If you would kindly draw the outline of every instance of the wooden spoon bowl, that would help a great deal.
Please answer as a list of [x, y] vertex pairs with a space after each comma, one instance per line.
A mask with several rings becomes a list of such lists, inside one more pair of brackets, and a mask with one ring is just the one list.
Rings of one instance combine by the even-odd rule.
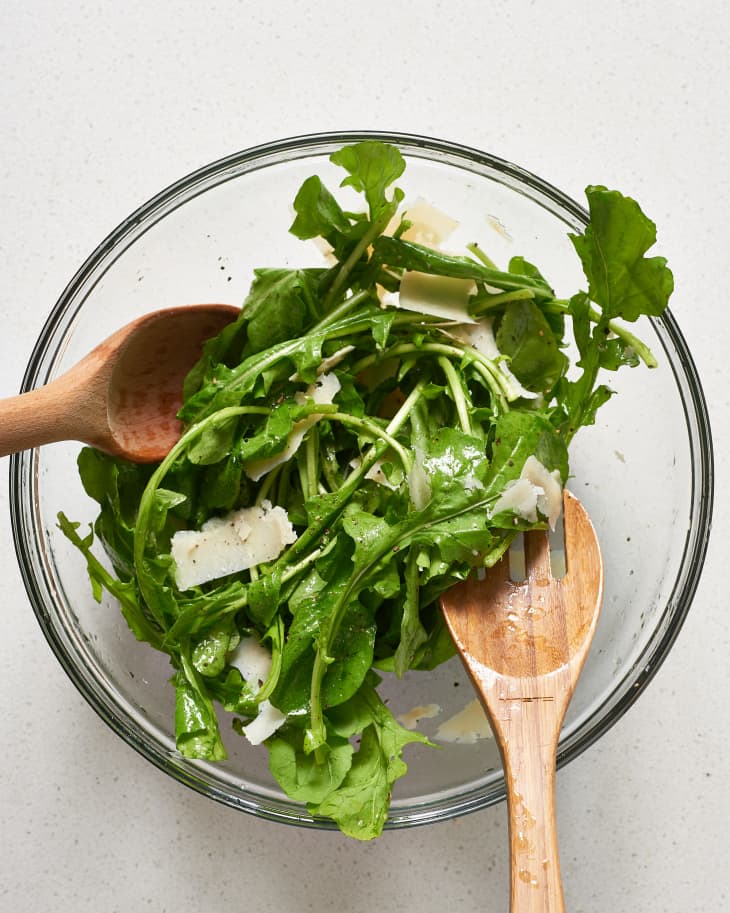
[[161, 461], [180, 437], [181, 426], [175, 416], [181, 404], [183, 380], [200, 356], [204, 342], [219, 332], [241, 312], [238, 308], [223, 303], [176, 307], [152, 312], [124, 326], [95, 348], [73, 368], [44, 387], [0, 401], [0, 456], [48, 443], [64, 440], [79, 440], [111, 454], [141, 463]]
[[547, 532], [532, 532], [525, 535], [526, 580], [512, 580], [507, 555], [481, 580], [472, 577], [443, 594], [440, 605], [454, 641], [489, 717], [503, 760], [507, 790], [510, 836], [512, 913], [564, 913], [564, 904], [560, 872], [554, 801], [555, 760], [562, 722], [588, 652], [598, 620], [603, 590], [603, 566], [599, 545], [591, 521], [579, 501], [566, 490], [564, 497], [566, 575], [558, 580], [552, 576]]

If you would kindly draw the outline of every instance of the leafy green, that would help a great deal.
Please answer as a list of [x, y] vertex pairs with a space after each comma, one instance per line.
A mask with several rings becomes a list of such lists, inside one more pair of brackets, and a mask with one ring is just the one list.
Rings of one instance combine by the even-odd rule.
[[402, 757], [404, 747], [410, 743], [430, 744], [421, 733], [407, 730], [399, 724], [379, 697], [370, 677], [345, 712], [335, 715], [337, 721], [332, 727], [341, 735], [349, 736], [362, 731], [359, 749], [352, 758], [351, 766], [338, 786], [317, 802], [310, 801], [309, 809], [313, 814], [332, 818], [346, 835], [362, 840], [369, 840], [379, 835], [386, 821], [391, 791], [395, 781], [406, 773], [407, 766]]
[[405, 161], [397, 148], [374, 141], [364, 141], [341, 148], [330, 156], [331, 162], [344, 168], [350, 174], [342, 181], [341, 186], [351, 186], [357, 191], [363, 193], [367, 202], [371, 222], [378, 222], [389, 219], [396, 211], [404, 195], [396, 188], [389, 201], [386, 191], [401, 175], [405, 169]]
[[[423, 735], [402, 728], [380, 698], [375, 668], [401, 676], [411, 669], [431, 670], [455, 654], [437, 603], [442, 592], [478, 568], [492, 568], [519, 530], [537, 525], [511, 509], [495, 508], [503, 492], [520, 477], [529, 456], [568, 479], [568, 442], [580, 427], [595, 422], [598, 409], [611, 395], [606, 374], [654, 357], [622, 321], [661, 314], [673, 286], [663, 258], [644, 256], [656, 239], [654, 227], [634, 201], [600, 187], [587, 188], [591, 221], [583, 234], [571, 236], [588, 284], [568, 299], [556, 299], [547, 275], [518, 253], [502, 271], [475, 242], [460, 256], [403, 240], [404, 221], [392, 235], [383, 234], [398, 219], [404, 159], [393, 146], [367, 140], [340, 149], [330, 158], [346, 172], [342, 184], [363, 197], [362, 211], [350, 212], [316, 175], [306, 180], [295, 197], [291, 233], [302, 239], [322, 237], [333, 251], [331, 268], [257, 268], [239, 317], [209, 342], [183, 385], [182, 437], [160, 465], [140, 467], [84, 447], [77, 462], [85, 492], [98, 503], [98, 517], [88, 534], [60, 513], [59, 527], [84, 557], [95, 598], [114, 597], [134, 635], [168, 657], [176, 696], [176, 747], [186, 757], [217, 761], [227, 756], [219, 719], [221, 710], [235, 715], [232, 730], [241, 734], [266, 700], [287, 719], [266, 741], [272, 774], [287, 794], [357, 839], [371, 839], [383, 830], [394, 784], [406, 772], [405, 749], [412, 743], [430, 746]], [[276, 557], [247, 570], [180, 591], [171, 545], [175, 535], [235, 510], [269, 503], [285, 509], [297, 539]], [[470, 344], [463, 328], [423, 314], [381, 306], [381, 289], [396, 293], [405, 270], [472, 280], [476, 287], [469, 308], [497, 349]], [[272, 655], [264, 680], [246, 680], [236, 662], [237, 650], [254, 639]], [[314, 402], [313, 385], [323, 373], [337, 380], [331, 402]]]
[[498, 349], [510, 359], [510, 369], [528, 390], [548, 393], [567, 368], [568, 358], [559, 348], [557, 340], [546, 317], [534, 301], [527, 299], [508, 303], [501, 318], [496, 336]]
[[587, 187], [586, 194], [589, 205], [590, 223], [582, 236], [570, 235], [571, 240], [581, 259], [589, 285], [589, 296], [601, 308], [604, 319], [619, 317], [633, 322], [642, 315], [659, 316], [663, 311], [673, 290], [673, 278], [664, 257], [647, 258], [643, 255], [656, 243], [656, 229], [654, 223], [643, 214], [636, 201], [601, 186]]

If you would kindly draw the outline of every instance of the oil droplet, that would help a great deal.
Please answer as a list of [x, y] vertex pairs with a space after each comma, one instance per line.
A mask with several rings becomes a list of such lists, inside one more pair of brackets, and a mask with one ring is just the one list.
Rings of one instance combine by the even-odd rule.
[[529, 884], [534, 887], [538, 887], [539, 883], [537, 878], [527, 869], [520, 869], [518, 872], [518, 876], [523, 883]]

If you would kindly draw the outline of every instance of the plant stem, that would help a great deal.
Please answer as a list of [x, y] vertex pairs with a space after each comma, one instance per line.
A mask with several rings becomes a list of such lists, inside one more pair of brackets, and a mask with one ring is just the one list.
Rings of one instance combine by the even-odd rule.
[[470, 419], [468, 406], [461, 383], [455, 369], [449, 359], [443, 356], [439, 356], [438, 362], [444, 373], [454, 401], [462, 431], [467, 434], [472, 435], [472, 428]]
[[[659, 364], [648, 346], [617, 319], [613, 318], [608, 320], [606, 324], [610, 331], [623, 340], [626, 345], [632, 349], [648, 368], [656, 368]], [[571, 314], [570, 302], [562, 299], [554, 299], [544, 308], [547, 312]], [[603, 318], [600, 310], [592, 306], [589, 309], [589, 316], [593, 322], [598, 323]]]

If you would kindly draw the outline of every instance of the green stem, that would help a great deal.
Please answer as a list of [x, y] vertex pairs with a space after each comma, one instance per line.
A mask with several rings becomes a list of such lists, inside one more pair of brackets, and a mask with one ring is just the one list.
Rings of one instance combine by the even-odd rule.
[[299, 575], [316, 561], [328, 553], [334, 546], [337, 540], [336, 535], [327, 545], [313, 550], [298, 563], [290, 566], [281, 574], [281, 584], [287, 583]]
[[494, 262], [476, 242], [473, 242], [466, 245], [468, 250], [482, 263], [489, 268], [497, 270], [498, 268]]
[[[630, 347], [647, 367], [652, 369], [658, 367], [658, 362], [648, 346], [617, 319], [613, 318], [607, 321], [607, 326], [611, 332], [624, 341], [626, 345]], [[570, 302], [562, 299], [553, 299], [544, 309], [549, 312], [571, 314]], [[602, 318], [601, 310], [591, 306], [589, 310], [589, 318], [597, 324]]]
[[397, 454], [406, 473], [410, 472], [412, 461], [409, 453], [394, 437], [376, 423], [364, 417], [358, 417], [348, 413], [335, 413], [326, 417], [331, 421], [337, 421], [380, 439], [389, 445]]
[[350, 314], [359, 304], [368, 299], [370, 293], [367, 289], [353, 294], [349, 297], [344, 299], [338, 306], [325, 315], [309, 332], [314, 333], [320, 332]]
[[[301, 557], [333, 522], [346, 506], [359, 487], [366, 474], [387, 449], [389, 443], [379, 438], [364, 456], [359, 466], [350, 473], [336, 492], [337, 498], [321, 516], [311, 522], [303, 533], [280, 558], [282, 569]], [[391, 437], [395, 436], [407, 419], [410, 412], [416, 402], [420, 399], [425, 383], [419, 381], [386, 427], [385, 432]]]
[[256, 505], [260, 506], [269, 496], [270, 493], [282, 470], [282, 465], [277, 466], [265, 475], [256, 497]]
[[312, 497], [317, 494], [318, 490], [319, 462], [319, 435], [316, 425], [311, 427], [306, 439], [305, 446], [306, 482], [307, 485], [308, 497]]
[[511, 291], [488, 294], [478, 297], [470, 307], [470, 312], [473, 317], [477, 317], [482, 316], [497, 308], [509, 303], [522, 300], [535, 300], [535, 295], [534, 290], [526, 288]]
[[438, 362], [444, 372], [457, 412], [462, 431], [467, 434], [472, 435], [472, 428], [469, 414], [469, 410], [464, 393], [463, 387], [455, 370], [450, 360], [443, 356], [439, 356]]
[[381, 360], [409, 354], [430, 353], [459, 359], [461, 362], [465, 357], [475, 368], [485, 380], [495, 396], [503, 406], [505, 400], [513, 399], [514, 397], [508, 381], [492, 360], [484, 356], [476, 349], [471, 346], [460, 347], [456, 345], [432, 342], [420, 343], [403, 343], [397, 344], [379, 354], [370, 355], [361, 359], [352, 367], [353, 374]]
[[390, 221], [390, 217], [374, 222], [353, 249], [347, 258], [341, 265], [325, 298], [324, 305], [325, 310], [333, 303], [346, 286], [348, 278], [355, 266], [372, 243], [382, 232]]
[[272, 664], [266, 679], [256, 694], [256, 702], [260, 703], [269, 698], [275, 689], [279, 679], [283, 663], [283, 649], [285, 638], [285, 629], [283, 619], [279, 614], [264, 636], [270, 639], [272, 646]]

